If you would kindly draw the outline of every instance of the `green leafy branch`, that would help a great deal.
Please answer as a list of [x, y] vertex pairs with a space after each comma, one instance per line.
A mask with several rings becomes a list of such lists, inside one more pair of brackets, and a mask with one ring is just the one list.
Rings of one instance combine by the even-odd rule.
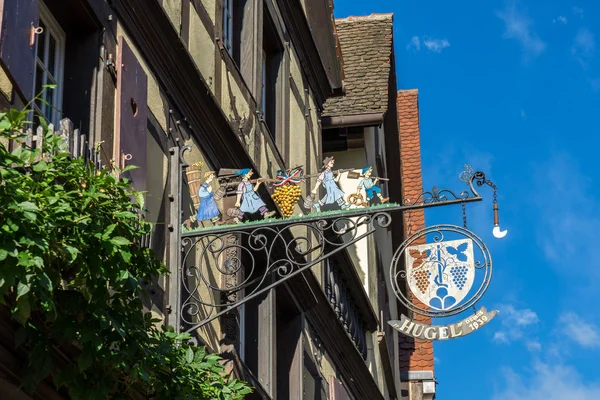
[[[204, 348], [187, 345], [190, 336], [176, 334], [160, 326], [161, 321], [143, 310], [142, 300], [146, 295], [138, 282], [167, 273], [165, 266], [147, 249], [137, 245], [142, 237], [150, 233], [151, 226], [141, 216], [142, 203], [134, 204], [130, 199], [143, 197], [131, 189], [129, 183], [106, 169], [95, 171], [81, 159], [73, 159], [68, 152], [61, 150], [60, 140], [41, 119], [45, 134], [42, 147], [33, 149], [21, 145], [10, 152], [6, 142], [23, 140], [28, 110], [10, 110], [0, 114], [0, 301], [16, 323], [16, 345], [28, 350], [29, 358], [23, 367], [22, 382], [27, 391], [33, 391], [41, 380], [49, 380], [58, 388], [64, 387], [73, 399], [137, 398], [150, 396], [159, 399], [241, 399], [252, 391], [247, 384], [227, 376], [218, 356], [206, 353]], [[56, 348], [73, 350], [71, 360], [58, 358]]]

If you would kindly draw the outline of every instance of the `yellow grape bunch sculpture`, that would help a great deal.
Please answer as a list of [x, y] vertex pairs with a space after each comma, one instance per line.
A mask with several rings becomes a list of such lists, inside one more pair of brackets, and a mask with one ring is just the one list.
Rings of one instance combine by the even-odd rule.
[[274, 189], [272, 196], [273, 199], [281, 211], [284, 217], [288, 218], [292, 216], [294, 212], [294, 208], [300, 198], [302, 193], [299, 185], [305, 181], [304, 177], [304, 172], [302, 167], [298, 167], [294, 169], [286, 171], [282, 170], [277, 171], [276, 182], [270, 187]]

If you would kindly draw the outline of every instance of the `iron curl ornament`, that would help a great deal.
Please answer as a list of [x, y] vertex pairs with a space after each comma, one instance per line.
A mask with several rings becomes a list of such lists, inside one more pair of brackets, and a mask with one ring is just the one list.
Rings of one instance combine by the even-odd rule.
[[[356, 217], [339, 216], [333, 219], [320, 219], [313, 221], [281, 224], [271, 223], [248, 229], [230, 227], [229, 231], [206, 232], [200, 235], [184, 235], [182, 239], [182, 271], [181, 275], [182, 300], [180, 308], [181, 330], [191, 332], [301, 273], [369, 235], [379, 228], [387, 228], [393, 221], [389, 213], [381, 211]], [[367, 227], [359, 231], [358, 227]]]

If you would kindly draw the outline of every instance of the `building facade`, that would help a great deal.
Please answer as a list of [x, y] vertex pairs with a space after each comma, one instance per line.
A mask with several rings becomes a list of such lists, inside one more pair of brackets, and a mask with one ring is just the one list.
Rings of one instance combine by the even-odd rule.
[[[86, 136], [88, 146], [96, 151], [103, 165], [117, 167], [140, 166], [128, 175], [136, 189], [146, 192], [147, 218], [155, 225], [148, 245], [167, 263], [174, 249], [168, 231], [179, 220], [170, 207], [170, 149], [192, 145], [184, 160], [202, 172], [252, 169], [256, 177], [276, 177], [277, 171], [302, 166], [306, 175], [319, 174], [324, 157], [334, 157], [339, 168], [355, 169], [370, 165], [374, 176], [388, 178], [394, 184], [380, 183], [383, 198], [398, 202], [415, 190], [421, 167], [412, 164], [418, 151], [418, 132], [403, 130], [415, 117], [412, 108], [403, 121], [403, 94], [396, 91], [392, 14], [334, 20], [332, 0], [0, 0], [0, 106], [21, 108], [42, 91], [45, 102], [34, 102], [30, 110], [58, 127], [68, 123]], [[361, 241], [303, 274], [273, 288], [234, 311], [194, 331], [197, 341], [227, 359], [227, 368], [256, 388], [250, 399], [400, 399], [419, 390], [410, 371], [430, 371], [433, 380], [432, 345], [407, 341], [385, 323], [402, 312], [391, 289], [387, 269], [393, 252], [407, 234], [405, 223], [398, 217], [391, 227]], [[146, 308], [173, 325], [181, 322], [172, 318], [173, 279], [182, 266], [170, 264], [171, 277], [158, 277], [145, 285], [152, 298]], [[10, 336], [2, 336], [3, 357], [0, 363], [0, 391], [19, 399], [17, 368], [21, 356], [10, 349]], [[208, 227], [212, 224], [196, 220], [195, 188], [190, 174], [183, 181], [183, 218], [189, 226]], [[215, 268], [211, 283], [217, 286], [238, 285], [245, 277], [220, 278]], [[258, 190], [268, 209], [282, 215], [264, 184]], [[63, 398], [47, 384], [40, 385], [37, 398]], [[236, 193], [226, 193], [218, 203], [222, 211], [236, 204]], [[357, 191], [357, 181], [344, 176], [340, 184], [347, 194]], [[293, 206], [296, 214], [311, 212], [299, 202]], [[218, 223], [232, 223], [232, 219], [223, 212]], [[309, 185], [303, 188], [303, 198], [309, 194]], [[57, 86], [52, 90], [42, 90], [48, 84]]]

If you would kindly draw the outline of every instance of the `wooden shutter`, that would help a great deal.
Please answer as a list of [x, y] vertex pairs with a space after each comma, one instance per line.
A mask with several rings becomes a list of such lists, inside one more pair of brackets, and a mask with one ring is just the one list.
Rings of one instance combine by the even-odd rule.
[[32, 39], [32, 30], [38, 26], [39, 19], [38, 0], [0, 0], [0, 59], [18, 91], [26, 100], [30, 100], [33, 96], [35, 57], [35, 35]]
[[329, 400], [344, 400], [348, 399], [345, 389], [341, 383], [336, 377], [332, 375], [329, 382]]
[[133, 165], [140, 167], [128, 172], [126, 176], [132, 180], [133, 187], [139, 191], [146, 191], [147, 121], [148, 117], [147, 98], [147, 76], [132, 50], [123, 37], [120, 36], [117, 63], [118, 69], [117, 78], [117, 153], [122, 167]]

